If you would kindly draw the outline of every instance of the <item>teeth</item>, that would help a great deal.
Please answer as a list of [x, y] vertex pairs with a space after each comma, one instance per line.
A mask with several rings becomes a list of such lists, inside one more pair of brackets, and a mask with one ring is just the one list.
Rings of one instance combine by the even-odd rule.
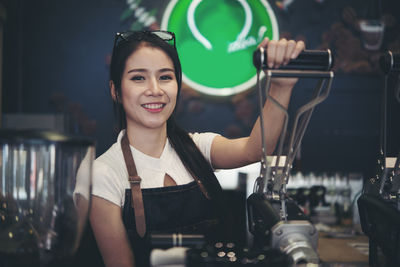
[[143, 104], [142, 106], [148, 109], [159, 109], [163, 107], [165, 105], [163, 104]]

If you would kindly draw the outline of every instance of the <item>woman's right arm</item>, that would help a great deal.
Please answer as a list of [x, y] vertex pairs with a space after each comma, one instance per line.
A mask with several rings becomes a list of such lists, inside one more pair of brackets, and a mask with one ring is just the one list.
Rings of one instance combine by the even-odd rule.
[[134, 266], [134, 258], [125, 227], [122, 220], [121, 207], [118, 206], [102, 198], [96, 196], [92, 196], [92, 201], [90, 215], [90, 221], [95, 237], [96, 241], [101, 253], [104, 262], [107, 267], [130, 267]]

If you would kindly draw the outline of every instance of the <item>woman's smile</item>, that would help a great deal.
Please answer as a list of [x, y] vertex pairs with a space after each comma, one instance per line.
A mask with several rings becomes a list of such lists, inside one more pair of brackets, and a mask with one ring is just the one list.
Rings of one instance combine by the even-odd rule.
[[149, 103], [147, 104], [142, 104], [142, 107], [148, 111], [152, 113], [157, 113], [162, 111], [166, 104], [160, 103]]

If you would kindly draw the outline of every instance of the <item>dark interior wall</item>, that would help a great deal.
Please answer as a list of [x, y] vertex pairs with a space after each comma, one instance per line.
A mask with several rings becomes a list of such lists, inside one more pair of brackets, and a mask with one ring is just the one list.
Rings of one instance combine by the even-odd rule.
[[[128, 8], [125, 0], [77, 0], [63, 1], [41, 0], [34, 1], [22, 0], [2, 0], [7, 12], [4, 42], [4, 67], [2, 113], [47, 113], [64, 112], [70, 116], [73, 123], [72, 132], [83, 133], [92, 136], [97, 141], [97, 154], [103, 153], [115, 139], [113, 111], [108, 89], [108, 64], [115, 32], [129, 28], [133, 21], [120, 21], [121, 14]], [[331, 93], [327, 100], [316, 108], [303, 141], [302, 152], [302, 170], [331, 171], [368, 171], [373, 168], [379, 144], [380, 113], [382, 84], [382, 75], [376, 71], [376, 65], [364, 72], [353, 70], [347, 71], [339, 64], [342, 68], [335, 71], [335, 77]], [[305, 39], [308, 49], [329, 48], [340, 55], [341, 48], [339, 43], [344, 41], [337, 38], [331, 25], [340, 25], [343, 20], [343, 9], [348, 5], [353, 5], [357, 17], [370, 17], [367, 1], [326, 0], [322, 5], [314, 0], [296, 0], [287, 11], [276, 9], [283, 36]], [[238, 98], [221, 101], [206, 99], [184, 91], [180, 105], [179, 121], [188, 131], [213, 131], [232, 137], [248, 134], [257, 114], [257, 99], [255, 91], [251, 91], [244, 96]], [[292, 97], [292, 107], [298, 106], [310, 92], [308, 82], [300, 82]], [[392, 102], [391, 126], [395, 136], [399, 136], [399, 108]], [[160, 12], [168, 1], [143, 1], [146, 7], [155, 8]], [[396, 0], [383, 1], [386, 10], [393, 12]], [[391, 137], [391, 146], [400, 148], [396, 137]], [[350, 50], [356, 49], [348, 45], [349, 53], [358, 54]], [[366, 54], [368, 58], [378, 53]], [[344, 62], [343, 58], [339, 58], [339, 63]], [[327, 32], [331, 39], [323, 34]], [[350, 27], [345, 23], [343, 27]]]
[[96, 139], [98, 152], [104, 151], [111, 142], [113, 131], [113, 113], [108, 88], [108, 58], [112, 48], [114, 33], [127, 26], [120, 23], [119, 17], [126, 6], [125, 2], [116, 0], [68, 1], [55, 1], [47, 0], [33, 1], [18, 0], [5, 2], [8, 14], [5, 31], [4, 60], [3, 113], [41, 113], [64, 112], [71, 117], [80, 117], [71, 119], [75, 125], [71, 126], [73, 132], [82, 133], [84, 129], [80, 129], [77, 120], [86, 120], [95, 125], [94, 129], [85, 129], [87, 133]]

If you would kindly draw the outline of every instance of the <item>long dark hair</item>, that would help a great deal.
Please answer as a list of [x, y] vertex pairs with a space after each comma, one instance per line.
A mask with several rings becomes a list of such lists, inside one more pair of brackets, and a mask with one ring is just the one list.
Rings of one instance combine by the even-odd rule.
[[189, 172], [196, 176], [204, 185], [209, 195], [213, 198], [219, 197], [222, 190], [211, 166], [204, 157], [187, 132], [178, 125], [175, 119], [175, 115], [182, 84], [182, 71], [180, 62], [176, 48], [154, 34], [150, 32], [139, 32], [132, 35], [127, 39], [118, 43], [114, 48], [111, 61], [110, 70], [110, 81], [114, 82], [116, 97], [114, 103], [114, 107], [118, 121], [119, 126], [119, 130], [126, 128], [126, 116], [122, 105], [121, 96], [121, 80], [127, 58], [133, 53], [142, 45], [154, 47], [158, 48], [165, 52], [171, 59], [173, 63], [178, 87], [177, 102], [175, 109], [170, 117], [167, 121], [167, 136], [172, 146]]

